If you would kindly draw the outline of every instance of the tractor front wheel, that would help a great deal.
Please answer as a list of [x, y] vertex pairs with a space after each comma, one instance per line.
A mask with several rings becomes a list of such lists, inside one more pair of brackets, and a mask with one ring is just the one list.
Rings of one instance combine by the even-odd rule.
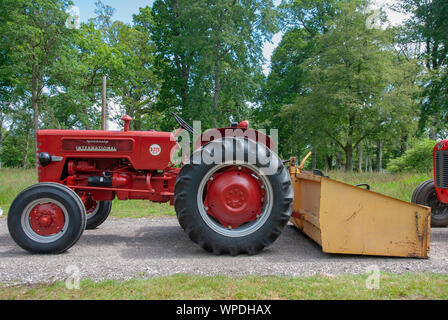
[[431, 207], [431, 227], [446, 227], [448, 224], [448, 205], [439, 201], [437, 196], [433, 178], [421, 183], [414, 191], [412, 197], [411, 202], [414, 203], [426, 206]]
[[83, 203], [77, 194], [66, 186], [56, 183], [40, 183], [27, 188], [20, 193], [14, 200], [11, 205], [7, 218], [7, 223], [9, 232], [14, 241], [22, 248], [32, 253], [41, 253], [54, 254], [63, 252], [70, 248], [78, 241], [84, 230], [86, 225], [86, 213]]
[[[255, 254], [275, 241], [288, 221], [292, 212], [293, 191], [289, 174], [282, 162], [274, 153], [265, 146], [249, 139], [227, 138], [212, 142], [195, 152], [192, 157], [190, 163], [183, 166], [176, 181], [175, 190], [175, 207], [179, 223], [193, 241], [206, 250], [217, 254], [228, 253], [235, 255], [242, 253]], [[219, 160], [212, 163], [203, 159], [211, 156]], [[266, 157], [270, 158], [268, 162], [260, 161]], [[218, 151], [222, 156], [215, 156]]]

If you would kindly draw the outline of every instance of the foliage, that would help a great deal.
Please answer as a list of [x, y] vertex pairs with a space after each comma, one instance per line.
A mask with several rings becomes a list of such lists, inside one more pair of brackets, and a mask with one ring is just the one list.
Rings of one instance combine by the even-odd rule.
[[419, 141], [411, 148], [407, 150], [405, 154], [400, 157], [391, 160], [387, 166], [387, 170], [391, 172], [400, 172], [409, 171], [426, 172], [431, 171], [433, 166], [433, 151], [436, 141], [427, 139], [425, 140]]
[[[310, 149], [314, 152], [311, 167], [356, 169], [360, 171], [381, 170], [390, 160], [401, 156], [416, 138], [441, 137], [448, 133], [446, 125], [448, 86], [446, 0], [400, 0], [398, 9], [410, 17], [402, 27], [372, 29], [368, 23], [372, 16], [368, 0], [284, 0], [276, 9], [272, 0], [156, 0], [151, 7], [140, 8], [130, 24], [114, 20], [114, 9], [100, 1], [96, 1], [96, 16], [76, 29], [67, 27], [69, 0], [1, 0], [0, 13], [0, 158], [0, 166], [34, 166], [34, 134], [41, 128], [100, 129], [101, 120], [101, 79], [106, 76], [110, 120], [119, 125], [121, 116], [126, 112], [134, 118], [133, 130], [172, 130], [176, 124], [169, 111], [175, 111], [188, 121], [201, 120], [203, 129], [215, 126], [226, 126], [232, 121], [248, 119], [254, 128], [278, 129], [280, 154], [282, 158], [305, 155]], [[272, 55], [270, 73], [265, 77], [262, 67], [264, 63], [262, 48], [280, 28], [284, 36]]]
[[[366, 1], [336, 1], [330, 4], [326, 2], [286, 1], [281, 6], [287, 30], [272, 59], [272, 71], [267, 79], [265, 92], [266, 100], [258, 117], [269, 124], [278, 124], [283, 144], [281, 148], [284, 157], [290, 154], [304, 154], [310, 150], [314, 152], [314, 166], [330, 168], [335, 164], [349, 171], [353, 169], [355, 152], [358, 157], [358, 170], [362, 170], [364, 160], [372, 165], [370, 149], [376, 154], [376, 168], [381, 171], [383, 158], [387, 160], [392, 154], [406, 150], [408, 136], [413, 136], [416, 129], [415, 121], [417, 117], [415, 96], [418, 92], [417, 84], [419, 71], [416, 61], [407, 58], [394, 49], [395, 29], [372, 28], [369, 22], [372, 14]], [[298, 124], [301, 130], [294, 130]], [[384, 157], [383, 150], [389, 151]], [[381, 22], [386, 18], [380, 15]]]
[[153, 3], [152, 13], [154, 18], [153, 38], [158, 50], [156, 61], [157, 74], [162, 81], [159, 104], [162, 110], [176, 110], [188, 121], [201, 120], [204, 127], [226, 126], [233, 119], [240, 119], [250, 113], [246, 104], [253, 101], [262, 80], [262, 54], [261, 49], [264, 41], [269, 40], [276, 27], [272, 0], [230, 0], [188, 1], [172, 0], [166, 1], [158, 0]]
[[400, 32], [401, 36], [398, 42], [405, 50], [409, 57], [415, 57], [421, 60], [421, 64], [426, 69], [421, 84], [423, 91], [420, 97], [420, 107], [421, 111], [420, 124], [421, 131], [428, 131], [433, 140], [439, 134], [446, 131], [448, 99], [448, 25], [446, 17], [448, 16], [448, 2], [445, 0], [400, 0], [396, 9], [409, 17], [405, 23], [401, 28]]
[[33, 129], [35, 135], [39, 126], [39, 112], [46, 101], [44, 91], [50, 89], [54, 84], [52, 80], [58, 78], [59, 74], [54, 67], [58, 59], [62, 56], [66, 48], [70, 46], [71, 30], [65, 27], [68, 15], [65, 11], [72, 2], [67, 0], [51, 1], [39, 0], [35, 1], [21, 0], [14, 1], [4, 0], [2, 4], [7, 9], [2, 25], [2, 47], [7, 49], [6, 62], [1, 71], [9, 76], [10, 84], [8, 91], [12, 91], [23, 100], [28, 100], [23, 107], [32, 109]]
[[279, 13], [279, 22], [284, 30], [284, 34], [280, 43], [273, 53], [271, 60], [271, 70], [263, 86], [260, 96], [261, 107], [254, 111], [254, 115], [260, 127], [268, 129], [275, 128], [279, 130], [279, 138], [282, 142], [279, 147], [280, 154], [286, 157], [293, 155], [301, 156], [307, 154], [307, 143], [302, 139], [303, 130], [296, 114], [292, 112], [285, 118], [280, 111], [283, 106], [293, 103], [297, 97], [305, 93], [307, 86], [307, 70], [303, 67], [303, 62], [317, 54], [316, 38], [327, 31], [327, 24], [334, 17], [339, 0], [290, 0], [282, 2], [278, 9]]

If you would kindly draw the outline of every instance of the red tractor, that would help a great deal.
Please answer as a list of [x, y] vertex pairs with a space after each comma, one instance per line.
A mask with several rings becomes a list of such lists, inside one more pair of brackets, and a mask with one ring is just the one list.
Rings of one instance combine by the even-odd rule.
[[433, 164], [434, 178], [423, 182], [414, 190], [411, 201], [414, 203], [431, 207], [431, 226], [436, 227], [444, 227], [448, 226], [448, 139], [444, 139], [436, 144], [433, 150]]
[[[178, 134], [184, 129], [193, 134], [192, 128], [179, 117], [173, 114], [180, 127], [173, 132], [139, 131], [130, 131], [130, 117], [124, 115], [124, 131], [76, 130], [40, 130], [37, 135], [38, 183], [22, 191], [14, 200], [9, 210], [7, 221], [9, 232], [18, 245], [29, 252], [38, 253], [62, 253], [76, 243], [85, 229], [94, 229], [106, 220], [111, 210], [113, 200], [141, 199], [156, 202], [169, 202], [174, 205], [179, 223], [193, 241], [206, 250], [216, 254], [227, 253], [234, 255], [241, 253], [255, 254], [275, 241], [290, 218], [293, 201], [293, 190], [288, 169], [272, 150], [273, 143], [270, 137], [248, 127], [247, 120], [226, 128], [214, 129], [214, 136], [203, 133], [196, 142], [194, 151], [189, 160], [176, 167], [171, 161], [174, 154], [179, 151]], [[265, 172], [269, 166], [270, 174]]]

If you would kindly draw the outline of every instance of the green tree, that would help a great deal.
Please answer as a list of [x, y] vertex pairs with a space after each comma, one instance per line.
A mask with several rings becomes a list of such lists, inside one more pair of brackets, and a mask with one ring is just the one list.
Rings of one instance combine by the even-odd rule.
[[338, 13], [328, 25], [328, 32], [318, 36], [318, 54], [305, 61], [303, 65], [308, 71], [306, 94], [299, 96], [294, 104], [285, 108], [285, 114], [299, 114], [299, 122], [302, 126], [304, 138], [312, 147], [325, 146], [332, 142], [345, 153], [345, 171], [353, 170], [353, 155], [359, 144], [368, 136], [381, 135], [399, 122], [401, 115], [412, 114], [406, 101], [401, 101], [410, 94], [403, 89], [396, 77], [402, 73], [401, 65], [397, 63], [395, 52], [393, 49], [391, 33], [387, 30], [368, 28], [366, 21], [370, 14], [367, 10], [367, 2], [350, 2], [340, 3]]
[[265, 40], [270, 40], [273, 33], [277, 30], [276, 17], [272, 1], [262, 0], [256, 1], [252, 0], [240, 1], [229, 0], [221, 1], [210, 0], [205, 2], [207, 14], [203, 20], [205, 33], [207, 40], [200, 51], [201, 67], [206, 73], [211, 73], [213, 93], [211, 125], [215, 127], [228, 121], [231, 116], [238, 118], [245, 114], [245, 101], [254, 101], [256, 93], [260, 85], [262, 71], [261, 67], [263, 60], [261, 49]]
[[160, 87], [160, 83], [154, 73], [154, 68], [155, 46], [151, 39], [152, 18], [149, 8], [143, 8], [138, 15], [134, 15], [134, 26], [130, 26], [117, 21], [113, 23], [111, 29], [114, 36], [112, 43], [113, 47], [117, 50], [117, 54], [120, 59], [121, 63], [116, 65], [111, 74], [111, 83], [112, 89], [119, 98], [120, 104], [124, 107], [123, 111], [133, 117], [133, 128], [136, 130], [149, 129], [161, 129], [158, 125], [160, 118], [155, 107], [157, 93]]
[[238, 0], [211, 1], [156, 0], [152, 9], [154, 19], [153, 38], [157, 48], [156, 64], [158, 71], [158, 75], [162, 82], [162, 86], [159, 96], [161, 110], [177, 109], [189, 121], [198, 119], [202, 120], [204, 125], [213, 126], [226, 125], [233, 116], [237, 118], [248, 115], [247, 103], [254, 102], [262, 79], [262, 47], [263, 41], [270, 38], [276, 29], [275, 11], [271, 0]]
[[[59, 71], [57, 77], [53, 77], [52, 81], [56, 84], [55, 89], [49, 100], [49, 113], [46, 118], [47, 122], [54, 127], [89, 129], [99, 129], [101, 124], [101, 112], [99, 107], [101, 103], [102, 79], [105, 75], [108, 80], [107, 92], [108, 100], [113, 100], [116, 96], [114, 88], [114, 76], [127, 69], [123, 61], [124, 54], [118, 44], [114, 39], [115, 24], [121, 25], [121, 22], [112, 22], [113, 9], [105, 5], [100, 1], [96, 1], [96, 10], [97, 16], [86, 23], [82, 23], [79, 29], [74, 30], [70, 45], [61, 53], [54, 68]], [[136, 70], [135, 64], [132, 70]], [[129, 76], [129, 72], [123, 76]]]
[[271, 60], [271, 69], [262, 90], [261, 97], [261, 107], [255, 111], [255, 119], [263, 128], [278, 128], [280, 141], [279, 151], [285, 157], [293, 155], [299, 156], [301, 150], [307, 148], [307, 144], [301, 136], [297, 136], [298, 116], [295, 112], [289, 113], [287, 118], [282, 116], [281, 109], [283, 105], [292, 104], [299, 95], [303, 95], [307, 90], [306, 78], [307, 68], [302, 64], [317, 53], [316, 41], [318, 36], [328, 31], [328, 23], [334, 16], [337, 10], [337, 5], [341, 0], [289, 0], [282, 2], [278, 8], [280, 24], [285, 32], [280, 43], [273, 53]]
[[52, 73], [54, 64], [67, 43], [71, 38], [72, 31], [65, 26], [68, 16], [66, 10], [73, 2], [66, 0], [2, 0], [2, 7], [6, 9], [7, 15], [3, 26], [4, 36], [8, 41], [9, 48], [8, 57], [10, 64], [6, 67], [13, 75], [16, 87], [21, 87], [24, 93], [30, 96], [33, 113], [33, 129], [35, 137], [39, 126], [39, 111], [45, 100], [45, 90]]
[[446, 114], [448, 103], [448, 28], [448, 2], [445, 0], [401, 0], [396, 9], [411, 17], [405, 23], [401, 30], [401, 35], [400, 44], [409, 56], [422, 59], [422, 64], [425, 68], [425, 76], [422, 81], [422, 85], [423, 93], [420, 100], [421, 108], [420, 129], [424, 130], [427, 126], [431, 139], [435, 139], [438, 133], [447, 128], [446, 123], [447, 119]]
[[186, 1], [178, 0], [156, 0], [152, 7], [152, 14], [154, 21], [154, 25], [152, 29], [152, 37], [157, 49], [157, 53], [155, 61], [157, 76], [162, 80], [162, 85], [158, 98], [158, 102], [160, 110], [165, 111], [174, 109], [180, 111], [181, 115], [188, 121], [194, 120], [188, 114], [188, 108], [195, 105], [190, 98], [191, 88], [193, 80], [193, 74], [192, 70], [195, 64], [195, 59], [197, 59], [199, 50], [203, 44], [203, 31], [200, 27], [200, 19], [196, 18], [202, 16], [201, 9], [201, 0]]

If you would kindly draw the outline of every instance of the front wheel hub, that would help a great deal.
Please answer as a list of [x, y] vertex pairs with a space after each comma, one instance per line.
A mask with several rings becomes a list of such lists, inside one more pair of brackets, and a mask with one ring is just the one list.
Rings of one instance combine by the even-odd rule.
[[53, 203], [46, 203], [44, 204], [39, 204], [33, 207], [30, 213], [29, 218], [30, 225], [32, 230], [39, 235], [44, 236], [49, 236], [57, 233], [61, 231], [65, 223], [64, 213], [62, 209], [57, 205]]
[[215, 218], [225, 227], [231, 229], [236, 228], [244, 223], [256, 220], [259, 216], [261, 211], [263, 194], [259, 182], [251, 175], [245, 171], [237, 170], [230, 170], [216, 175], [209, 183], [207, 187], [207, 194], [204, 203], [207, 214]]

